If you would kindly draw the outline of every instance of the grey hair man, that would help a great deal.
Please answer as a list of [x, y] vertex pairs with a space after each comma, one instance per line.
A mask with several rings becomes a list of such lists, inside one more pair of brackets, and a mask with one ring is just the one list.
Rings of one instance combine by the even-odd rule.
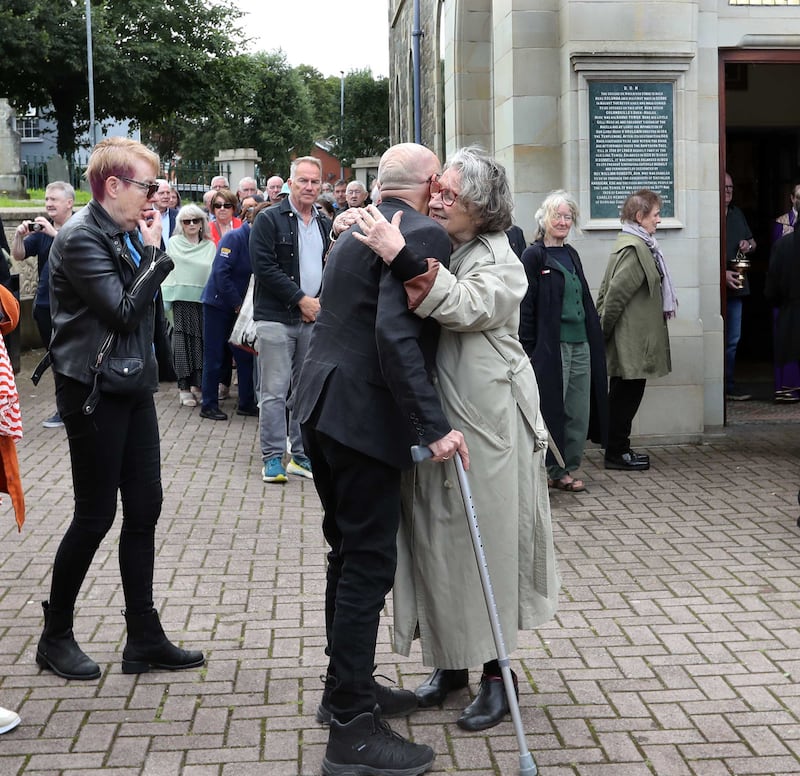
[[365, 185], [359, 181], [351, 181], [346, 188], [346, 200], [349, 208], [358, 207], [362, 207], [367, 198], [367, 191]]
[[260, 443], [263, 462], [262, 480], [269, 483], [286, 483], [288, 474], [312, 478], [311, 466], [304, 450], [298, 422], [292, 410], [289, 419], [288, 433], [291, 445], [291, 459], [285, 469], [282, 460], [287, 438], [286, 413], [289, 391], [295, 392], [313, 326], [320, 309], [319, 294], [321, 289], [323, 261], [328, 249], [331, 221], [315, 205], [321, 186], [322, 168], [319, 158], [308, 156], [292, 161], [289, 182], [289, 196], [258, 214], [252, 225], [249, 245], [254, 278], [254, 317], [258, 342], [259, 406]]
[[267, 180], [266, 191], [266, 200], [272, 203], [278, 202], [280, 199], [280, 193], [284, 183], [284, 181], [279, 175], [274, 175]]
[[167, 242], [174, 232], [177, 224], [177, 218], [178, 210], [169, 206], [171, 198], [171, 188], [169, 182], [164, 179], [157, 179], [158, 189], [155, 196], [154, 203], [156, 208], [161, 215], [162, 227], [161, 249], [164, 250]]
[[[71, 184], [61, 181], [54, 181], [46, 187], [45, 206], [46, 216], [38, 216], [32, 221], [24, 221], [16, 228], [11, 248], [11, 256], [19, 262], [31, 257], [37, 257], [38, 265], [38, 281], [33, 306], [33, 314], [43, 345], [49, 347], [52, 330], [49, 290], [49, 269], [48, 258], [53, 241], [61, 228], [72, 215], [75, 196], [75, 191]], [[52, 416], [43, 421], [42, 425], [46, 428], [58, 428], [64, 425], [57, 410]]]
[[240, 202], [245, 198], [249, 196], [253, 196], [258, 193], [257, 183], [255, 179], [249, 176], [245, 176], [239, 181], [237, 189], [237, 196]]
[[213, 177], [211, 181], [210, 188], [217, 191], [222, 189], [226, 189], [230, 188], [229, 183], [227, 177], [222, 175], [218, 175]]

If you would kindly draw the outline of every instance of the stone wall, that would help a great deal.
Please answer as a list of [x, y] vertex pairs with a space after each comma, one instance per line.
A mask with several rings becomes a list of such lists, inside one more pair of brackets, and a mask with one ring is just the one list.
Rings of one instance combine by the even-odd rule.
[[[422, 37], [422, 141], [441, 156], [472, 141], [484, 145], [506, 165], [515, 195], [516, 219], [530, 241], [533, 236], [533, 214], [548, 190], [565, 187], [578, 197], [584, 215], [590, 210], [588, 84], [593, 79], [649, 79], [674, 84], [674, 149], [675, 217], [665, 220], [658, 237], [676, 282], [680, 305], [678, 319], [670, 322], [673, 374], [650, 383], [634, 431], [642, 436], [688, 441], [723, 423], [723, 323], [720, 311], [720, 138], [719, 51], [724, 48], [800, 49], [795, 8], [731, 6], [724, 0], [663, 0], [656, 5], [623, 0], [420, 0]], [[412, 57], [413, 1], [394, 0], [390, 4], [391, 129], [393, 142], [413, 140]], [[571, 243], [579, 250], [591, 285], [597, 289], [619, 226], [610, 219], [593, 222], [584, 216], [582, 233], [572, 235]]]

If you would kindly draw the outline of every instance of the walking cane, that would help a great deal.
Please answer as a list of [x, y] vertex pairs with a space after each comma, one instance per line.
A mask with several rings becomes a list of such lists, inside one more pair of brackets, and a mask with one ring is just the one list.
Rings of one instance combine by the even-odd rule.
[[[509, 660], [503, 636], [496, 602], [489, 574], [477, 516], [468, 480], [459, 454], [455, 452], [454, 459], [478, 568], [502, 677], [511, 715], [517, 737], [520, 755], [520, 776], [537, 776], [538, 772], [536, 765], [528, 748], [521, 718], [518, 701], [512, 677]], [[430, 447], [416, 445], [411, 447], [411, 456], [415, 463], [419, 463], [433, 456]]]

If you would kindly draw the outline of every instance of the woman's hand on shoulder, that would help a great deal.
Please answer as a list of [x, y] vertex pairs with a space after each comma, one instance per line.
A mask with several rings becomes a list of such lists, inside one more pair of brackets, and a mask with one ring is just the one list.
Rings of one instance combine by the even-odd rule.
[[391, 222], [387, 221], [375, 205], [370, 205], [365, 208], [356, 208], [356, 222], [362, 233], [353, 232], [354, 238], [366, 245], [375, 253], [380, 256], [387, 265], [391, 264], [394, 259], [406, 245], [405, 239], [400, 231], [399, 225], [402, 219], [402, 211], [397, 211], [393, 216]]

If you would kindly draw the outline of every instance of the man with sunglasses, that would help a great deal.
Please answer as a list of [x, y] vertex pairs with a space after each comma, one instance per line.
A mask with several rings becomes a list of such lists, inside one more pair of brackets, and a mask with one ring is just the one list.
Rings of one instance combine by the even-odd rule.
[[315, 205], [322, 183], [322, 167], [319, 158], [308, 156], [293, 160], [288, 184], [291, 192], [283, 201], [259, 213], [252, 226], [249, 244], [254, 277], [254, 318], [258, 343], [260, 443], [263, 462], [262, 481], [269, 483], [287, 483], [287, 473], [312, 478], [311, 464], [305, 453], [298, 423], [292, 410], [289, 415], [288, 434], [292, 448], [287, 467], [283, 465], [287, 433], [286, 413], [288, 394], [295, 391], [313, 326], [320, 309], [319, 296], [322, 279], [323, 259], [328, 250], [331, 222]]

